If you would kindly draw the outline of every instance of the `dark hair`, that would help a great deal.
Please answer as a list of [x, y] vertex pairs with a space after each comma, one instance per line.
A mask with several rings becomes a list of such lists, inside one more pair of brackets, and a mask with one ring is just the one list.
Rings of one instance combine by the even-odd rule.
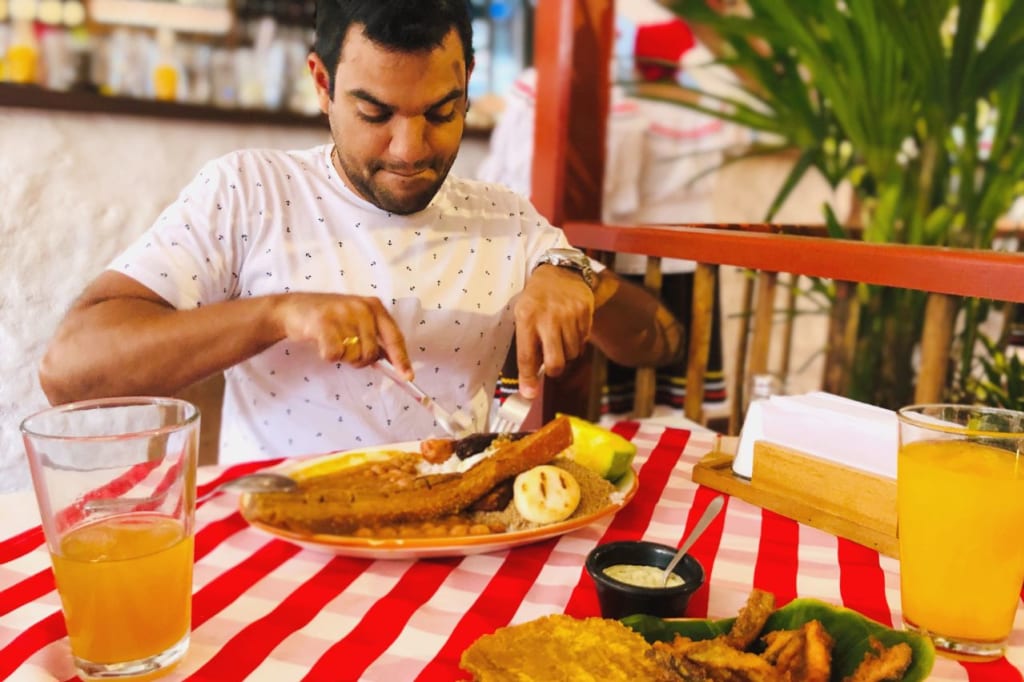
[[465, 63], [468, 70], [473, 63], [472, 29], [469, 0], [317, 0], [313, 51], [319, 56], [330, 74], [330, 89], [333, 96], [334, 81], [343, 41], [350, 27], [355, 24], [362, 25], [367, 37], [380, 45], [404, 52], [428, 51], [441, 46], [445, 37], [454, 28], [462, 41]]

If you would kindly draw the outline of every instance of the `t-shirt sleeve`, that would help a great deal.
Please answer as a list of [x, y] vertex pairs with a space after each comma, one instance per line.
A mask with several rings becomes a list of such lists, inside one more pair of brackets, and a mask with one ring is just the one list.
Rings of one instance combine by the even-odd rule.
[[242, 186], [232, 171], [236, 164], [227, 156], [206, 164], [197, 175], [181, 192], [176, 200], [162, 212], [155, 222], [145, 233], [109, 264], [108, 268], [131, 277], [152, 290], [178, 309], [188, 309], [238, 297], [239, 274], [247, 238], [245, 223], [248, 216]]
[[[529, 236], [527, 261], [529, 268], [527, 275], [536, 267], [537, 262], [546, 251], [553, 248], [574, 248], [569, 242], [565, 234], [561, 229], [550, 224], [528, 200], [520, 197], [521, 205], [520, 211], [526, 232]], [[591, 258], [591, 267], [596, 272], [602, 272], [606, 267], [601, 263]]]

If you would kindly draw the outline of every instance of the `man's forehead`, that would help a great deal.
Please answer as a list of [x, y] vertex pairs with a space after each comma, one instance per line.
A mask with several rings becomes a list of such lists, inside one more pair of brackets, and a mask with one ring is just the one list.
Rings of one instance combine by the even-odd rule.
[[366, 37], [361, 27], [353, 26], [345, 42], [335, 75], [338, 89], [363, 99], [369, 98], [379, 103], [402, 108], [428, 108], [455, 93], [463, 93], [466, 88], [466, 71], [461, 46], [457, 34], [447, 36], [441, 46], [423, 50], [403, 51], [379, 44]]
[[364, 25], [356, 23], [349, 26], [346, 34], [342, 39], [341, 49], [339, 55], [339, 65], [357, 58], [364, 53], [376, 53], [382, 57], [394, 59], [411, 58], [426, 58], [437, 53], [450, 52], [452, 57], [457, 57], [460, 66], [465, 69], [464, 54], [461, 37], [456, 29], [452, 27], [442, 40], [440, 45], [433, 45], [419, 49], [404, 50], [400, 48], [380, 43], [367, 36]]

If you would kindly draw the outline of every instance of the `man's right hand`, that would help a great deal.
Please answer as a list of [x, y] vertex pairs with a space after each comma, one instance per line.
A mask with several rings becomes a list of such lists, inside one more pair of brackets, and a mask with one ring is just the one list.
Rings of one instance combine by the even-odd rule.
[[279, 296], [276, 308], [276, 314], [284, 337], [296, 341], [307, 341], [316, 345], [322, 359], [332, 362], [344, 362], [359, 367], [367, 366], [382, 356], [387, 357], [398, 370], [410, 378], [412, 373], [403, 335], [378, 298], [347, 295], [307, 293], [295, 293]]

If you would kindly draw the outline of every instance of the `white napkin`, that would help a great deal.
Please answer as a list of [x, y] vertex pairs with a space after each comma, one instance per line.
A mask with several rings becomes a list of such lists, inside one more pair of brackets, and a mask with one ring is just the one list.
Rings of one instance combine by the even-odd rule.
[[753, 471], [754, 443], [760, 439], [847, 466], [895, 479], [898, 442], [898, 422], [896, 412], [825, 392], [813, 392], [794, 396], [776, 396], [751, 403], [741, 431], [733, 464], [733, 473], [751, 479]]

